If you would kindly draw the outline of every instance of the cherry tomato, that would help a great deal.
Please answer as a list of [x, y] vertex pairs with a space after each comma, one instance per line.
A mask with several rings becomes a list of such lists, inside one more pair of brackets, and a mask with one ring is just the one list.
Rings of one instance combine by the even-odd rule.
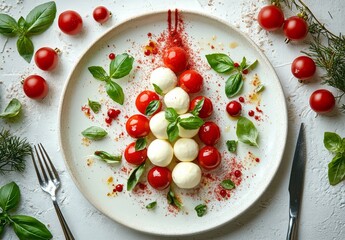
[[308, 32], [308, 26], [305, 20], [301, 18], [296, 16], [293, 16], [285, 20], [283, 28], [285, 36], [289, 39], [292, 40], [302, 40], [307, 36]]
[[314, 74], [316, 70], [316, 66], [314, 60], [311, 58], [307, 56], [301, 56], [299, 57], [298, 57], [292, 62], [291, 69], [293, 75], [297, 78], [301, 80], [305, 80], [311, 78]]
[[126, 128], [127, 132], [131, 137], [135, 138], [139, 138], [144, 137], [148, 135], [150, 131], [149, 125], [149, 121], [146, 117], [142, 115], [137, 114], [132, 116], [127, 120], [126, 124]]
[[188, 62], [188, 57], [186, 52], [183, 48], [177, 47], [172, 47], [165, 51], [165, 52], [163, 56], [163, 61], [166, 67], [170, 68], [173, 72], [178, 73], [179, 73], [185, 70], [187, 66]]
[[206, 122], [200, 127], [198, 135], [199, 135], [200, 140], [205, 144], [208, 145], [214, 145], [219, 141], [220, 137], [220, 130], [218, 126], [218, 125], [213, 122]]
[[273, 5], [269, 5], [264, 7], [259, 11], [258, 18], [258, 22], [260, 26], [264, 29], [268, 31], [273, 31], [278, 29], [282, 27], [284, 23], [284, 15], [282, 11], [279, 7]]
[[149, 184], [154, 188], [158, 190], [162, 190], [167, 188], [170, 184], [172, 180], [172, 176], [171, 172], [168, 168], [155, 166], [149, 170], [147, 177]]
[[221, 156], [219, 152], [215, 147], [211, 146], [206, 146], [201, 149], [200, 150], [198, 156], [198, 162], [200, 166], [204, 169], [208, 170], [212, 170], [216, 168], [220, 165], [221, 161]]
[[190, 111], [192, 111], [198, 103], [200, 101], [203, 99], [204, 99], [204, 102], [202, 107], [200, 111], [199, 112], [199, 117], [204, 118], [210, 117], [213, 111], [213, 106], [211, 100], [209, 98], [202, 96], [197, 96], [191, 101], [190, 106]]
[[62, 12], [59, 16], [58, 21], [58, 25], [61, 31], [69, 35], [75, 35], [81, 32], [83, 24], [83, 22], [81, 17], [77, 12], [70, 10], [66, 10], [68, 11]]
[[44, 78], [38, 75], [31, 75], [26, 78], [23, 83], [23, 88], [24, 92], [29, 98], [36, 99], [41, 99], [45, 98], [48, 93], [48, 85]]
[[98, 22], [99, 23], [104, 23], [111, 17], [111, 13], [110, 12], [106, 7], [103, 6], [99, 6], [95, 8], [93, 12], [93, 16], [94, 20]]
[[230, 116], [235, 117], [240, 115], [241, 113], [242, 107], [241, 103], [235, 100], [231, 101], [227, 104], [226, 109], [227, 112]]
[[136, 151], [135, 148], [136, 143], [135, 142], [131, 142], [126, 148], [124, 154], [124, 156], [127, 162], [134, 165], [141, 165], [147, 158], [147, 148], [141, 149], [143, 150]]
[[[138, 110], [143, 114], [145, 114], [147, 108], [151, 101], [158, 100], [159, 100], [159, 95], [156, 93], [152, 91], [148, 90], [145, 90], [139, 94], [136, 99], [136, 101], [135, 103]], [[158, 109], [154, 112], [154, 114], [159, 112], [161, 110], [162, 104], [160, 101]]]
[[200, 91], [203, 85], [203, 78], [197, 71], [193, 70], [186, 70], [180, 75], [178, 80], [179, 86], [183, 89], [188, 93], [196, 93]]
[[57, 51], [54, 50], [54, 49], [47, 47], [42, 47], [35, 52], [34, 59], [36, 64], [41, 70], [48, 71], [55, 69], [58, 63], [58, 56]]
[[333, 110], [333, 109], [335, 105], [335, 98], [333, 94], [329, 91], [325, 89], [321, 89], [314, 91], [311, 95], [309, 101], [310, 106], [315, 112], [320, 113], [327, 113]]

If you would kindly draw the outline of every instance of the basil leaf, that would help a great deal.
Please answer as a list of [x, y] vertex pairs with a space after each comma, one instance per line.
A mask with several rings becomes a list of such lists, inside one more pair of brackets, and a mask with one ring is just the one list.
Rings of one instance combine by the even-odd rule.
[[34, 46], [32, 42], [27, 36], [23, 35], [24, 36], [20, 36], [17, 41], [17, 50], [20, 55], [21, 56], [29, 63], [30, 63], [34, 52]]
[[135, 151], [140, 151], [144, 149], [145, 149], [145, 148], [147, 144], [147, 142], [145, 138], [140, 138], [136, 140], [135, 147]]
[[50, 239], [53, 237], [52, 235], [45, 225], [33, 217], [21, 215], [10, 216], [11, 222], [12, 222], [14, 231], [19, 238], [19, 239], [34, 240], [43, 240]]
[[101, 108], [101, 104], [99, 102], [90, 100], [89, 98], [88, 100], [88, 104], [91, 109], [94, 113], [98, 113], [99, 112]]
[[173, 192], [172, 188], [170, 188], [168, 193], [167, 196], [167, 200], [169, 204], [175, 206], [180, 209], [182, 208], [182, 204], [178, 198], [176, 197], [174, 192]]
[[226, 141], [226, 143], [228, 151], [232, 152], [232, 153], [236, 152], [237, 148], [237, 141], [233, 140], [230, 140]]
[[244, 70], [247, 66], [246, 59], [247, 58], [243, 57], [241, 62], [240, 65], [240, 70]]
[[175, 121], [170, 123], [169, 123], [167, 127], [167, 131], [168, 139], [170, 142], [174, 142], [178, 137], [179, 135], [179, 131], [177, 121]]
[[241, 73], [237, 73], [230, 76], [227, 80], [225, 86], [225, 92], [227, 97], [230, 98], [238, 94], [241, 90], [243, 86], [243, 78]]
[[0, 188], [0, 208], [5, 212], [11, 209], [12, 209], [18, 205], [20, 198], [20, 190], [18, 186], [15, 182], [11, 182], [5, 185]]
[[154, 89], [157, 94], [162, 95], [163, 93], [162, 89], [157, 85], [153, 83], [153, 85]]
[[200, 111], [201, 111], [202, 107], [203, 107], [205, 98], [203, 97], [202, 99], [198, 101], [191, 113], [192, 114], [195, 116], [198, 116]]
[[251, 64], [246, 66], [244, 70], [250, 70], [250, 71], [254, 69], [255, 69], [258, 64], [258, 60], [256, 60]]
[[255, 126], [250, 120], [245, 117], [241, 117], [243, 116], [239, 117], [237, 124], [236, 134], [238, 138], [238, 140], [246, 144], [248, 144], [254, 146], [258, 146], [257, 142], [258, 132]]
[[12, 37], [16, 35], [19, 31], [19, 28], [15, 19], [9, 15], [0, 13], [0, 34], [1, 34], [5, 36]]
[[5, 118], [10, 118], [14, 117], [18, 115], [22, 108], [22, 104], [20, 103], [18, 99], [14, 98], [10, 101], [10, 102], [5, 109], [3, 113], [0, 114], [0, 117]]
[[337, 154], [328, 165], [328, 174], [329, 182], [331, 185], [335, 185], [345, 179], [345, 158], [344, 154]]
[[200, 217], [204, 216], [206, 214], [207, 210], [207, 206], [204, 204], [200, 204], [198, 205], [194, 208], [197, 213], [197, 216]]
[[116, 102], [122, 105], [123, 105], [124, 101], [124, 93], [120, 85], [110, 80], [110, 81], [107, 82], [106, 87], [106, 91], [110, 98]]
[[145, 111], [145, 115], [150, 116], [154, 114], [160, 106], [160, 101], [158, 100], [152, 100], [147, 107]]
[[154, 209], [156, 207], [157, 203], [155, 200], [154, 202], [152, 202], [146, 205], [146, 208], [149, 209]]
[[263, 91], [265, 88], [265, 86], [260, 84], [260, 85], [257, 86], [254, 90], [255, 93], [259, 93]]
[[341, 151], [343, 147], [342, 144], [342, 139], [338, 134], [331, 132], [325, 132], [324, 135], [324, 146], [330, 151], [336, 153]]
[[51, 1], [37, 6], [29, 12], [29, 13], [26, 18], [26, 24], [25, 26], [27, 30], [27, 34], [30, 35], [34, 35], [39, 34], [43, 32], [49, 28], [52, 24], [55, 18], [56, 14], [56, 5], [54, 1]]
[[165, 119], [169, 121], [169, 122], [173, 122], [177, 120], [176, 119], [178, 118], [178, 115], [175, 109], [171, 108], [166, 108], [165, 111]]
[[18, 20], [18, 25], [21, 30], [22, 30], [21, 34], [24, 35], [25, 35], [26, 31], [25, 26], [26, 22], [24, 18], [22, 17], [21, 16]]
[[124, 54], [117, 55], [115, 59], [111, 61], [110, 66], [110, 77], [116, 79], [122, 78], [123, 77], [129, 74], [132, 69], [134, 60], [134, 58], [126, 53], [122, 53]]
[[189, 116], [191, 117], [181, 119], [179, 122], [179, 125], [185, 129], [189, 129], [187, 130], [193, 129], [197, 129], [201, 127], [204, 123], [204, 122], [200, 117], [196, 116]]
[[91, 140], [99, 140], [103, 138], [107, 135], [107, 133], [103, 128], [95, 126], [92, 126], [82, 131], [82, 135], [87, 138]]
[[219, 73], [231, 72], [235, 69], [234, 67], [234, 63], [228, 55], [220, 53], [217, 53], [213, 54], [205, 55], [208, 62], [212, 69]]
[[102, 81], [106, 81], [110, 80], [109, 76], [108, 75], [104, 69], [100, 66], [90, 66], [92, 67], [88, 67], [89, 72], [92, 74], [95, 79]]
[[121, 162], [122, 156], [120, 155], [113, 155], [107, 152], [103, 151], [95, 151], [94, 154], [95, 155], [99, 157], [104, 161], [107, 163], [116, 163]]
[[229, 179], [225, 179], [227, 180], [223, 180], [220, 184], [223, 188], [227, 190], [231, 190], [231, 189], [235, 188], [235, 186], [234, 182], [233, 182]]
[[139, 166], [132, 171], [127, 181], [127, 191], [131, 191], [137, 184], [138, 183], [141, 176], [144, 173], [145, 169], [145, 162]]

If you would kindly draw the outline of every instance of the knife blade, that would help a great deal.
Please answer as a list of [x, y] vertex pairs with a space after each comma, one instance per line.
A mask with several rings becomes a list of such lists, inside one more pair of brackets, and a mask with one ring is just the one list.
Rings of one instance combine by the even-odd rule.
[[289, 186], [290, 203], [289, 204], [289, 226], [287, 236], [287, 240], [297, 239], [297, 226], [303, 190], [304, 176], [306, 161], [306, 145], [304, 128], [304, 124], [301, 122], [298, 138], [296, 145], [293, 161], [291, 170]]

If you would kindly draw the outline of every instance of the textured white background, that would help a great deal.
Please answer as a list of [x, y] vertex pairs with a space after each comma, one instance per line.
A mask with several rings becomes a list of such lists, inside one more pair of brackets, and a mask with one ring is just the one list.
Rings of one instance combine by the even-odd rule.
[[[77, 240], [78, 239], [163, 239], [164, 238], [140, 233], [120, 225], [104, 216], [88, 203], [75, 186], [65, 168], [58, 142], [57, 124], [59, 104], [63, 86], [75, 63], [92, 42], [115, 24], [139, 13], [177, 8], [203, 10], [227, 21], [249, 35], [263, 50], [276, 70], [284, 90], [288, 107], [289, 125], [289, 133], [284, 158], [277, 174], [269, 188], [259, 200], [248, 210], [234, 221], [212, 231], [198, 235], [178, 239], [285, 239], [288, 222], [288, 181], [299, 124], [302, 120], [306, 125], [308, 154], [303, 202], [299, 230], [299, 239], [345, 239], [345, 184], [341, 183], [334, 187], [329, 186], [327, 175], [327, 165], [332, 156], [323, 146], [323, 132], [328, 131], [335, 131], [345, 138], [345, 115], [336, 112], [328, 116], [316, 115], [309, 107], [308, 100], [311, 93], [321, 87], [327, 88], [337, 94], [336, 90], [320, 84], [319, 76], [323, 73], [319, 70], [316, 77], [308, 84], [301, 84], [292, 75], [290, 71], [291, 62], [299, 55], [299, 51], [307, 49], [307, 45], [301, 43], [285, 44], [282, 32], [268, 33], [261, 31], [255, 19], [261, 6], [269, 1], [241, 0], [205, 0], [175, 1], [177, 2], [155, 0], [145, 1], [132, 0], [122, 1], [61, 0], [57, 2], [58, 14], [67, 9], [77, 10], [84, 19], [84, 28], [82, 34], [73, 37], [62, 34], [58, 28], [56, 19], [52, 27], [42, 35], [32, 37], [36, 49], [43, 46], [59, 47], [62, 51], [58, 69], [50, 73], [41, 71], [33, 63], [29, 64], [19, 57], [16, 49], [15, 40], [0, 36], [0, 111], [4, 108], [11, 98], [16, 97], [24, 104], [23, 118], [16, 122], [0, 120], [0, 126], [8, 128], [14, 133], [28, 138], [31, 143], [43, 142], [59, 170], [63, 184], [58, 195], [60, 206]], [[17, 212], [34, 216], [47, 224], [56, 239], [64, 239], [57, 217], [48, 195], [44, 194], [39, 187], [31, 161], [28, 161], [26, 170], [23, 174], [12, 173], [0, 176], [0, 186], [15, 180], [21, 188], [22, 200]], [[340, 0], [326, 1], [319, 0], [315, 1], [308, 0], [307, 3], [319, 19], [336, 33], [344, 30], [345, 1]], [[42, 101], [31, 100], [23, 95], [20, 81], [34, 72], [48, 79], [51, 93]], [[9, 14], [18, 19], [20, 15], [26, 16], [31, 8], [46, 1], [12, 0], [0, 0], [0, 12]], [[97, 5], [104, 5], [112, 11], [114, 17], [104, 25], [95, 24], [91, 13]], [[12, 230], [8, 227], [1, 239], [18, 239]], [[294, 14], [285, 8], [285, 16]]]

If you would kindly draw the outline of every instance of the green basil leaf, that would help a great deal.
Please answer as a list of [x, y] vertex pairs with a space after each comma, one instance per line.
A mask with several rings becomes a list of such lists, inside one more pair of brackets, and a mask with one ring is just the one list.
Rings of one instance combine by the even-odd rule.
[[178, 115], [175, 109], [171, 108], [166, 108], [165, 111], [165, 119], [169, 121], [167, 122], [172, 122], [176, 121], [176, 120], [178, 117]]
[[204, 216], [206, 214], [207, 210], [207, 206], [204, 204], [200, 204], [198, 205], [194, 208], [197, 213], [197, 216], [200, 217]]
[[99, 102], [88, 99], [88, 104], [91, 109], [94, 113], [98, 113], [99, 112], [101, 108], [101, 104]]
[[21, 16], [18, 20], [18, 25], [21, 30], [22, 30], [21, 34], [24, 35], [25, 35], [26, 31], [25, 26], [26, 22], [24, 18], [22, 17]]
[[26, 18], [26, 27], [28, 35], [34, 35], [42, 33], [50, 27], [54, 21], [56, 14], [56, 5], [54, 1], [51, 1], [37, 6], [29, 12], [29, 13]]
[[228, 151], [232, 152], [232, 153], [236, 152], [237, 148], [237, 141], [233, 140], [230, 140], [226, 141], [226, 143]]
[[90, 66], [92, 67], [88, 67], [89, 72], [92, 74], [95, 79], [102, 81], [106, 81], [110, 80], [110, 78], [106, 72], [103, 68], [104, 67], [98, 66]]
[[243, 57], [241, 62], [240, 65], [240, 69], [241, 71], [245, 69], [247, 66], [246, 59], [247, 58]]
[[246, 144], [247, 144], [254, 146], [258, 146], [257, 142], [258, 132], [255, 126], [250, 120], [245, 117], [241, 117], [243, 116], [239, 117], [237, 124], [236, 133], [238, 140]]
[[12, 37], [16, 35], [19, 31], [19, 28], [15, 19], [9, 15], [0, 13], [0, 34], [1, 34], [5, 36]]
[[223, 188], [227, 190], [231, 190], [231, 189], [235, 188], [235, 186], [234, 182], [229, 179], [225, 179], [227, 180], [223, 180], [220, 184], [222, 187]]
[[162, 95], [163, 93], [162, 89], [157, 85], [153, 83], [153, 85], [154, 89], [157, 94]]
[[145, 115], [150, 116], [154, 114], [160, 106], [161, 104], [159, 100], [152, 100], [147, 107], [145, 111]]
[[18, 205], [20, 198], [20, 190], [18, 186], [15, 182], [11, 182], [5, 185], [0, 188], [0, 208], [5, 212], [11, 209], [12, 209]]
[[344, 154], [337, 154], [328, 165], [328, 174], [329, 182], [331, 185], [335, 185], [344, 180], [345, 178], [345, 158]]
[[179, 134], [178, 124], [177, 121], [173, 121], [175, 122], [170, 122], [167, 127], [167, 131], [168, 139], [170, 142], [173, 142], [178, 138]]
[[341, 151], [343, 147], [342, 144], [342, 139], [338, 134], [331, 132], [325, 132], [324, 135], [324, 146], [330, 151], [336, 153]]
[[145, 162], [139, 166], [132, 171], [127, 181], [127, 191], [131, 191], [137, 184], [139, 181], [142, 174], [144, 173], [145, 169]]
[[82, 135], [87, 138], [91, 140], [99, 140], [103, 138], [107, 135], [107, 133], [103, 128], [95, 126], [92, 126], [82, 131]]
[[154, 209], [156, 207], [157, 203], [155, 200], [154, 202], [152, 202], [146, 205], [146, 208], [149, 209]]
[[20, 55], [21, 56], [29, 63], [30, 63], [34, 52], [34, 46], [31, 40], [27, 36], [23, 35], [24, 36], [20, 36], [17, 41], [17, 50]]
[[112, 163], [116, 163], [121, 162], [122, 156], [120, 155], [113, 155], [107, 152], [103, 151], [95, 151], [94, 154], [95, 155], [99, 157], [104, 161], [107, 163], [111, 164]]
[[22, 108], [22, 104], [20, 103], [18, 99], [14, 98], [10, 101], [10, 102], [5, 109], [3, 113], [0, 113], [0, 117], [5, 118], [10, 118], [14, 117], [18, 115]]
[[200, 111], [201, 111], [202, 107], [203, 107], [205, 98], [203, 97], [202, 99], [198, 101], [191, 113], [192, 114], [195, 116], [198, 116]]
[[126, 53], [122, 53], [124, 54], [117, 55], [114, 60], [111, 61], [110, 66], [110, 77], [116, 79], [122, 78], [123, 77], [129, 74], [132, 69], [134, 60], [134, 58]]
[[191, 117], [181, 119], [179, 122], [179, 125], [185, 129], [191, 130], [192, 129], [197, 129], [201, 127], [204, 123], [204, 122], [200, 117], [196, 116], [189, 116]]
[[106, 85], [106, 91], [110, 98], [116, 102], [122, 105], [123, 105], [124, 101], [124, 93], [121, 86], [115, 82], [111, 81], [108, 81]]
[[144, 149], [145, 149], [145, 148], [147, 144], [146, 138], [140, 138], [136, 140], [135, 147], [135, 151], [140, 151]]
[[254, 90], [255, 93], [259, 93], [263, 91], [265, 88], [265, 86], [261, 84], [257, 86]]
[[251, 71], [251, 70], [255, 69], [258, 64], [258, 60], [256, 60], [251, 64], [246, 66], [244, 70], [247, 70]]
[[172, 189], [173, 188], [170, 188], [168, 193], [167, 196], [167, 200], [169, 204], [174, 206], [180, 209], [181, 209], [183, 205], [182, 204], [179, 199], [175, 196], [175, 194]]
[[213, 54], [205, 55], [208, 62], [212, 69], [219, 73], [231, 72], [235, 69], [234, 67], [234, 63], [228, 55], [220, 53], [217, 53]]
[[230, 76], [227, 80], [225, 86], [225, 92], [227, 97], [230, 98], [238, 94], [241, 90], [243, 86], [243, 78], [241, 73], [237, 73]]
[[19, 239], [32, 240], [41, 240], [52, 239], [52, 235], [45, 225], [33, 217], [21, 215], [10, 216], [11, 222], [12, 222], [14, 231], [19, 238]]

